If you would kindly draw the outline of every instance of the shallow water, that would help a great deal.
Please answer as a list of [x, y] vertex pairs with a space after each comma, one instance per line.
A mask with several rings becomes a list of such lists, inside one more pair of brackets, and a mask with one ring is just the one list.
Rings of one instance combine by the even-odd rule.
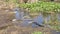
[[[30, 22], [35, 22], [41, 25], [44, 23], [44, 18], [46, 22], [49, 22], [51, 19], [51, 15], [49, 15], [45, 17], [41, 14], [34, 18], [25, 18], [24, 20], [24, 16], [26, 16], [30, 17], [28, 13], [26, 11], [24, 14], [24, 11], [20, 11], [18, 7], [17, 9], [15, 9], [16, 14], [15, 15], [16, 19], [18, 20], [22, 20], [23, 27], [24, 26], [29, 26], [27, 25], [31, 24]], [[57, 14], [57, 20], [60, 21], [60, 14]], [[35, 27], [37, 25], [33, 23], [32, 24], [32, 27]], [[53, 18], [54, 20], [54, 17]]]
[[[24, 19], [23, 17], [30, 14], [27, 13], [26, 15], [23, 10], [23, 12], [18, 10], [17, 8], [15, 11], [16, 12], [15, 16], [17, 20], [22, 20], [23, 23], [22, 24], [23, 26], [27, 26], [31, 23], [28, 22], [33, 22], [31, 21], [36, 22], [38, 23], [41, 24], [43, 23], [43, 17], [44, 16], [40, 15], [38, 17], [31, 19], [33, 18], [28, 18]], [[34, 24], [32, 24], [32, 26], [37, 26]]]

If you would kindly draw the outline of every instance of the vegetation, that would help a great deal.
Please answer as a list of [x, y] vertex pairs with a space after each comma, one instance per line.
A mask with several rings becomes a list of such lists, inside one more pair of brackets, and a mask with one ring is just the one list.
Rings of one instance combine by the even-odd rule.
[[36, 3], [25, 3], [18, 5], [21, 7], [26, 9], [27, 8], [32, 12], [45, 12], [43, 13], [47, 12], [45, 13], [52, 12], [60, 12], [60, 3], [50, 2], [46, 2], [40, 1]]

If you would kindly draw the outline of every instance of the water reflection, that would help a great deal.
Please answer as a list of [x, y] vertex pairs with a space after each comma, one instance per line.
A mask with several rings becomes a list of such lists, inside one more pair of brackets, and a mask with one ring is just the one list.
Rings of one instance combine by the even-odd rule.
[[[37, 16], [37, 17], [33, 19], [33, 21], [40, 25], [42, 25], [44, 21], [43, 19], [43, 15], [41, 15]], [[37, 25], [34, 23], [33, 22], [32, 27], [39, 26]]]
[[15, 16], [17, 20], [22, 20], [24, 15], [24, 12], [19, 9], [20, 8], [15, 8], [15, 12], [16, 12]]
[[[41, 25], [44, 23], [44, 19], [47, 23], [45, 24], [49, 23], [50, 20], [51, 22], [51, 17], [52, 19], [51, 15], [47, 15], [45, 18], [43, 14], [41, 14], [35, 18], [24, 18], [26, 19], [22, 18], [25, 16], [29, 16], [30, 17], [28, 12], [25, 12], [21, 10], [18, 8], [16, 8], [15, 11], [16, 12], [15, 16], [17, 20], [22, 20], [22, 24], [23, 26], [27, 26], [31, 24], [33, 24], [30, 26], [35, 27], [39, 26], [33, 23], [29, 23], [31, 22], [35, 22]], [[60, 23], [60, 14], [55, 14], [57, 15], [57, 19]], [[52, 16], [54, 17], [56, 16]], [[56, 18], [52, 18], [54, 19]]]

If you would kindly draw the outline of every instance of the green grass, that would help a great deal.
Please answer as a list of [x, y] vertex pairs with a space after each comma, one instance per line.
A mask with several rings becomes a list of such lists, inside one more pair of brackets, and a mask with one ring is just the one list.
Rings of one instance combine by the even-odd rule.
[[19, 5], [19, 7], [27, 9], [25, 8], [27, 8], [32, 12], [48, 12], [46, 13], [51, 12], [60, 12], [60, 3], [51, 2], [47, 2], [39, 1], [41, 2], [33, 3], [24, 3]]
[[38, 12], [39, 13], [40, 12], [47, 13], [56, 12], [54, 13], [60, 12], [60, 3], [50, 2], [38, 1], [40, 2], [34, 3], [25, 3], [19, 4], [19, 1], [17, 0], [6, 0], [6, 2], [10, 3], [8, 2], [12, 2], [15, 3], [17, 7], [23, 8], [26, 9], [28, 8], [30, 12]]

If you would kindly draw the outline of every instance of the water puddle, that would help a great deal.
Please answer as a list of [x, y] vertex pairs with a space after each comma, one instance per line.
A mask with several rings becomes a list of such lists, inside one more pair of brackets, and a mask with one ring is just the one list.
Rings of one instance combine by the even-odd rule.
[[25, 15], [24, 11], [21, 11], [17, 9], [14, 11], [16, 12], [15, 16], [17, 20], [22, 20], [22, 26], [27, 26], [31, 24], [33, 24], [31, 26], [33, 27], [37, 25], [31, 22], [37, 22], [35, 23], [42, 24], [43, 22], [43, 16], [41, 15], [37, 16], [39, 17], [33, 18], [25, 18], [23, 17], [27, 15], [27, 17], [29, 17], [28, 13]]
[[[17, 20], [22, 20], [22, 24], [23, 26], [28, 26], [28, 25], [33, 24], [31, 25], [32, 27], [37, 27], [39, 23], [39, 25], [42, 25], [44, 22], [45, 19], [48, 22], [51, 19], [51, 16], [49, 15], [47, 17], [44, 17], [41, 13], [39, 16], [37, 16], [36, 18], [28, 18], [26, 17], [25, 19], [24, 16], [26, 16], [27, 15], [29, 17], [30, 17], [29, 14], [27, 12], [25, 12], [19, 9], [19, 8], [16, 8], [15, 11], [16, 12], [15, 16]], [[60, 22], [60, 14], [57, 14], [57, 17]], [[32, 22], [36, 22], [36, 23], [32, 23]], [[18, 23], [19, 24], [19, 23]], [[37, 23], [37, 24], [36, 24]]]

